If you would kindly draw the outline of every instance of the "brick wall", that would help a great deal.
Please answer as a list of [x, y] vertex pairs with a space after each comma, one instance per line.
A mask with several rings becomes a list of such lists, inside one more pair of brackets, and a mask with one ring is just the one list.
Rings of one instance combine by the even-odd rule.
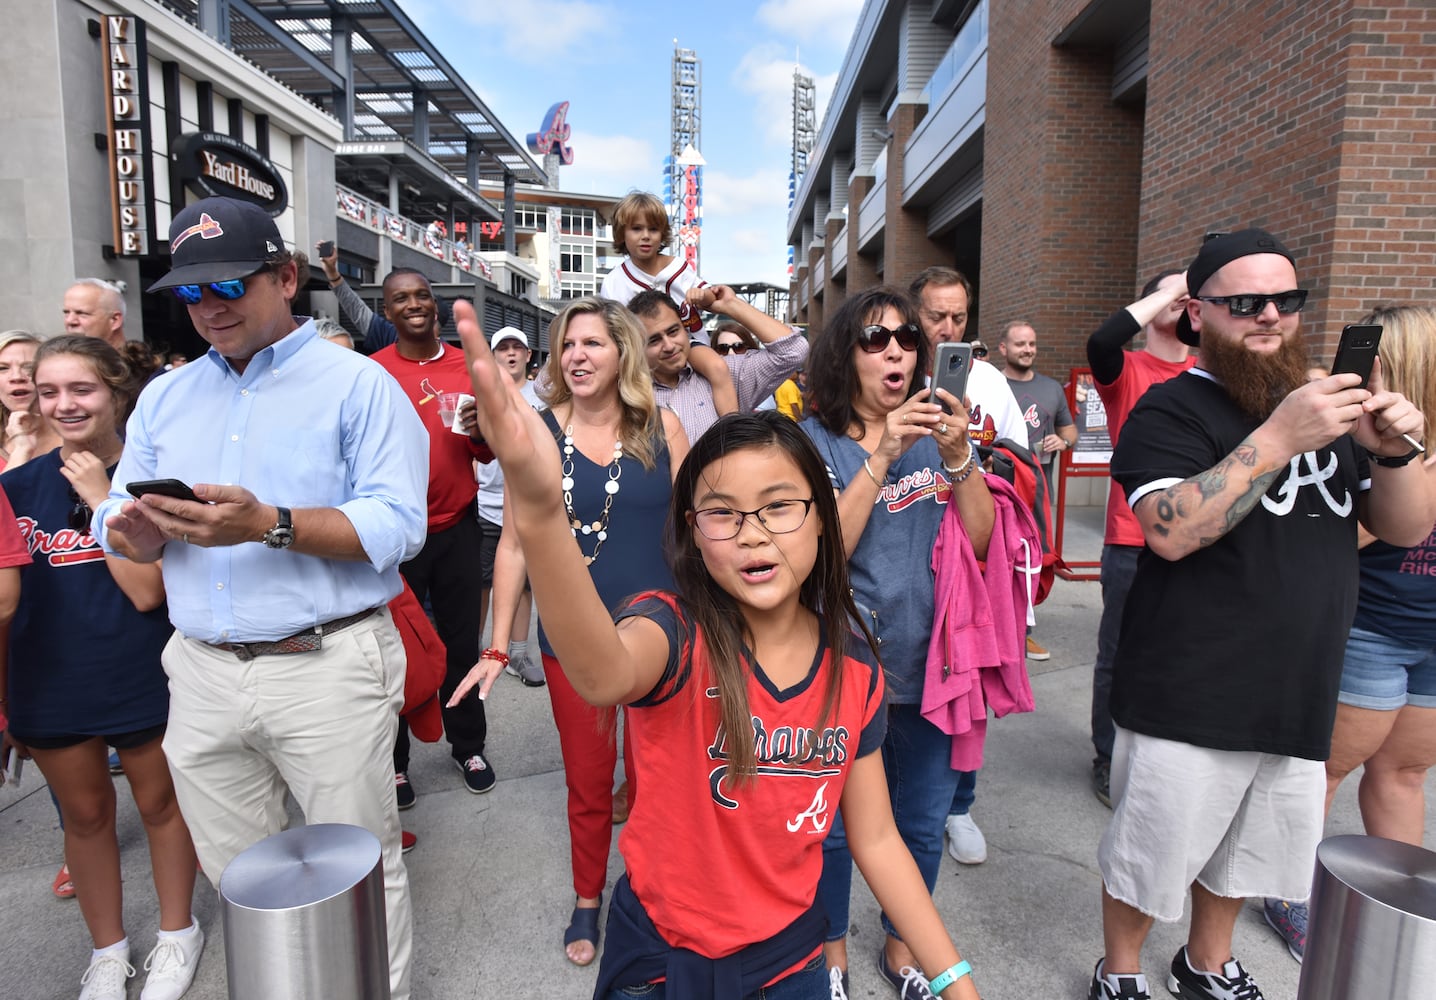
[[1436, 278], [1436, 172], [1434, 107], [1436, 103], [1436, 8], [1417, 0], [1361, 8], [1349, 0], [1319, 3], [1285, 0], [1254, 4], [1153, 0], [1140, 259], [1142, 273], [1190, 261], [1204, 231], [1259, 225], [1274, 231], [1295, 252], [1300, 282], [1314, 293], [1302, 321], [1315, 358], [1330, 358], [1339, 329], [1376, 301], [1429, 295]]
[[888, 125], [893, 134], [888, 144], [883, 271], [883, 282], [904, 289], [916, 274], [931, 265], [952, 266], [952, 250], [930, 239], [927, 235], [927, 209], [908, 210], [902, 207], [902, 183], [905, 146], [927, 109], [926, 104], [900, 103], [894, 107]]
[[1061, 378], [1071, 366], [1085, 364], [1085, 336], [1113, 309], [1129, 300], [1137, 258], [1143, 131], [1142, 109], [1115, 105], [1111, 99], [1112, 69], [1110, 52], [1052, 47], [1051, 41], [1086, 4], [1069, 0], [1024, 0], [991, 5], [984, 157], [981, 290], [982, 335], [992, 347], [1007, 321], [1024, 317], [1034, 323], [1040, 342], [1039, 369]]

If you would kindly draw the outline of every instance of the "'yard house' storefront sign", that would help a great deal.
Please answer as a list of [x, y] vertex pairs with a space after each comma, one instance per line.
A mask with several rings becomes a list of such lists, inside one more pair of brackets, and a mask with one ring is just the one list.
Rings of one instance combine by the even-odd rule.
[[147, 57], [143, 22], [128, 16], [106, 16], [101, 21], [102, 46], [104, 53], [110, 186], [112, 198], [113, 249], [118, 256], [143, 256], [148, 254], [154, 238], [149, 134]]
[[222, 196], [238, 198], [256, 203], [272, 216], [279, 216], [288, 206], [287, 189], [277, 167], [258, 150], [223, 133], [202, 132], [182, 134], [172, 144], [172, 157], [179, 169], [181, 181], [205, 197]]

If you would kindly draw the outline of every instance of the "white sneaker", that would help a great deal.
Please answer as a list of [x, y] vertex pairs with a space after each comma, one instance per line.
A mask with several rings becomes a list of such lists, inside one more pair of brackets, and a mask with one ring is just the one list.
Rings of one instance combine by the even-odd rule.
[[78, 1000], [126, 1000], [126, 981], [135, 974], [135, 969], [128, 963], [129, 951], [125, 949], [117, 953], [109, 953], [94, 957], [81, 979], [82, 987]]
[[946, 822], [946, 831], [949, 839], [948, 852], [957, 862], [967, 865], [977, 865], [985, 862], [987, 858], [987, 846], [984, 836], [969, 814], [948, 815]]
[[191, 985], [205, 940], [202, 930], [195, 923], [190, 933], [160, 938], [142, 966], [149, 974], [139, 1000], [179, 1000]]

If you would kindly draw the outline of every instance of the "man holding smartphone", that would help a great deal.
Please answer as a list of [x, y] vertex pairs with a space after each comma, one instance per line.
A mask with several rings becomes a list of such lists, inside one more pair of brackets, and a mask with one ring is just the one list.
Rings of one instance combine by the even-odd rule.
[[1369, 392], [1352, 373], [1307, 382], [1299, 314], [1308, 294], [1298, 284], [1293, 254], [1267, 231], [1251, 229], [1208, 240], [1186, 272], [1191, 297], [1177, 326], [1180, 338], [1200, 341], [1202, 365], [1148, 390], [1129, 415], [1113, 456], [1112, 473], [1124, 489], [1145, 541], [1128, 598], [1113, 669], [1113, 817], [1099, 847], [1105, 952], [1091, 980], [1090, 1000], [1149, 998], [1140, 952], [1154, 919], [1179, 920], [1190, 891], [1193, 917], [1186, 944], [1172, 960], [1167, 987], [1185, 1000], [1260, 999], [1260, 990], [1232, 953], [1233, 930], [1247, 897], [1306, 898], [1323, 821], [1325, 772], [1346, 635], [1356, 606], [1356, 522], [1394, 545], [1424, 542], [1436, 515], [1417, 454], [1401, 435], [1421, 435], [1425, 419], [1412, 403], [1373, 379]]
[[[386, 605], [401, 589], [398, 565], [418, 552], [425, 538], [428, 449], [423, 426], [391, 377], [371, 361], [318, 338], [313, 320], [290, 314], [298, 270], [272, 219], [254, 203], [210, 197], [177, 213], [170, 227], [171, 270], [150, 291], [172, 290], [211, 349], [207, 355], [153, 383], [136, 404], [110, 498], [95, 511], [94, 528], [105, 551], [147, 563], [162, 558], [170, 617], [177, 631], [162, 654], [172, 696], [164, 745], [180, 806], [206, 874], [215, 884], [234, 855], [285, 826], [284, 794], [291, 791], [309, 823], [345, 822], [368, 829], [382, 844], [391, 996], [408, 1000], [412, 934], [407, 874], [403, 864], [391, 753], [403, 692], [405, 652]], [[199, 500], [124, 493], [125, 483], [170, 478], [190, 484]]]

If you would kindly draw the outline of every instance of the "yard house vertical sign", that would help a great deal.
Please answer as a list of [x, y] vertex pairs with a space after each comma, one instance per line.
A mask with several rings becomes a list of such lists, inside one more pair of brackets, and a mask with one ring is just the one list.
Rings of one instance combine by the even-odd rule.
[[105, 62], [105, 86], [107, 102], [108, 153], [112, 208], [114, 253], [119, 256], [144, 256], [149, 254], [154, 241], [149, 128], [148, 69], [143, 22], [131, 16], [107, 16], [102, 19], [102, 39]]

